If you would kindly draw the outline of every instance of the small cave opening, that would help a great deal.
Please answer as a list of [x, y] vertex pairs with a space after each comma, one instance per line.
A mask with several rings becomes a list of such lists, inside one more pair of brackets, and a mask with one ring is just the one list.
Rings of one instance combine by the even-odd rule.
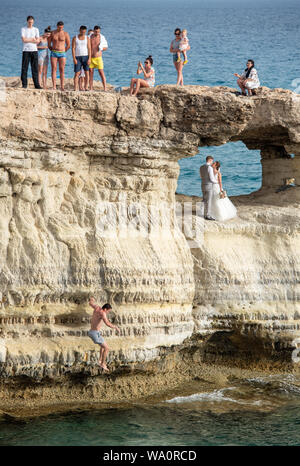
[[197, 156], [187, 157], [179, 160], [180, 170], [176, 192], [178, 194], [182, 194], [192, 196], [198, 196], [202, 197], [201, 182], [199, 167], [205, 163], [207, 155], [212, 155], [215, 161], [219, 161], [221, 165], [220, 170], [222, 174], [223, 185], [230, 196], [246, 195], [251, 193], [260, 189], [262, 184], [262, 175], [261, 154], [259, 150], [249, 150], [243, 142], [230, 142], [220, 146], [201, 147]]

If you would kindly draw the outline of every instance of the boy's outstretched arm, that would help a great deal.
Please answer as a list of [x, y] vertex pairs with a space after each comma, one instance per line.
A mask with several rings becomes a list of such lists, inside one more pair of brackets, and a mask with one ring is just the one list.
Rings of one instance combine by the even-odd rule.
[[105, 324], [109, 327], [114, 329], [119, 333], [120, 333], [120, 329], [116, 326], [111, 323], [107, 318], [105, 314], [106, 313], [103, 313], [103, 317], [102, 317]]

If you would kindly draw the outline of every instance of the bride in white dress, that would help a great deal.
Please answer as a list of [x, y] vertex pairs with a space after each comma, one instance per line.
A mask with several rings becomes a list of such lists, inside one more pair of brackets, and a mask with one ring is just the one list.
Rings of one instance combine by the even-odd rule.
[[216, 161], [212, 165], [214, 173], [215, 179], [218, 183], [213, 185], [213, 195], [211, 209], [211, 215], [218, 221], [224, 221], [228, 220], [237, 216], [237, 211], [235, 207], [225, 193], [225, 197], [222, 197], [223, 193], [222, 180], [222, 176], [220, 170], [219, 171], [220, 166], [220, 162]]

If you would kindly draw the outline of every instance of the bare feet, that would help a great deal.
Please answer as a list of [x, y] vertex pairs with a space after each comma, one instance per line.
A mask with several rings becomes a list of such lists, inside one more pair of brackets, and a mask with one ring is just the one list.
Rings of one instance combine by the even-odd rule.
[[107, 364], [103, 364], [99, 363], [100, 367], [105, 371], [109, 372], [109, 370], [106, 365]]

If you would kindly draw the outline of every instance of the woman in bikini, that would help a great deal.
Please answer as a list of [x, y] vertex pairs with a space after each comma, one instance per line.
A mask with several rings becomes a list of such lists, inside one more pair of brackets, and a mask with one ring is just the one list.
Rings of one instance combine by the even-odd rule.
[[155, 71], [153, 67], [152, 68], [153, 63], [153, 59], [151, 55], [145, 60], [145, 68], [140, 61], [138, 64], [137, 74], [140, 75], [142, 72], [144, 75], [144, 79], [140, 78], [132, 78], [131, 80], [130, 91], [130, 95], [135, 97], [138, 93], [140, 89], [140, 87], [154, 87], [155, 83]]

